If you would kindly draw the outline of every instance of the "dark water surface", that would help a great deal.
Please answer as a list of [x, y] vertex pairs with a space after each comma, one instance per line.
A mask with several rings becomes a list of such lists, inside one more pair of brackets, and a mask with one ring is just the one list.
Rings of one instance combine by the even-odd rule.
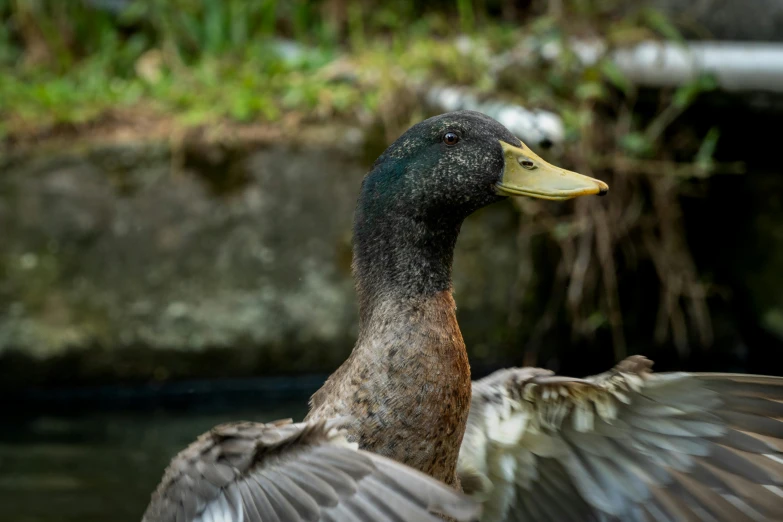
[[[282, 418], [300, 420], [306, 413], [310, 382], [296, 390], [290, 389], [270, 393], [268, 387], [250, 387], [243, 392], [220, 390], [211, 392], [203, 386], [172, 402], [171, 395], [156, 402], [151, 391], [136, 390], [132, 397], [103, 389], [90, 396], [103, 395], [99, 401], [92, 400], [87, 410], [76, 396], [86, 394], [60, 394], [54, 405], [40, 396], [36, 400], [43, 414], [19, 413], [20, 408], [5, 403], [0, 433], [0, 522], [124, 522], [139, 521], [169, 459], [197, 436], [217, 424], [237, 420], [269, 421]], [[110, 407], [113, 400], [117, 408]]]

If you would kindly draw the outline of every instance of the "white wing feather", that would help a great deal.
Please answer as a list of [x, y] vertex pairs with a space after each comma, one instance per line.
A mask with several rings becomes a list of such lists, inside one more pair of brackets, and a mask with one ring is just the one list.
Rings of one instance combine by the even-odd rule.
[[736, 520], [770, 521], [783, 519], [783, 378], [730, 374], [650, 373], [651, 362], [642, 357], [631, 357], [606, 373], [586, 379], [571, 379], [537, 368], [504, 369], [474, 383], [470, 417], [457, 468], [466, 492], [485, 504], [481, 521], [491, 522], [532, 520], [559, 522], [593, 520], [621, 521]]

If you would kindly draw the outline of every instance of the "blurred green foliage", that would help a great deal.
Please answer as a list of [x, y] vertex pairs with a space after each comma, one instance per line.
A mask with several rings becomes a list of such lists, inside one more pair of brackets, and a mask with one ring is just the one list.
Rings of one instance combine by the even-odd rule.
[[[510, 89], [492, 80], [490, 59], [532, 33], [543, 43], [597, 24], [608, 27], [610, 41], [634, 40], [655, 33], [674, 38], [677, 32], [662, 17], [646, 10], [620, 19], [611, 16], [614, 0], [566, 0], [569, 17], [553, 15], [534, 3], [505, 0], [443, 0], [425, 5], [411, 0], [400, 0], [380, 6], [367, 0], [280, 1], [276, 0], [0, 0], [0, 136], [36, 134], [61, 125], [79, 125], [118, 111], [124, 115], [174, 114], [182, 125], [194, 125], [228, 119], [240, 122], [278, 120], [289, 112], [305, 118], [350, 118], [365, 121], [376, 116], [401, 87], [429, 82], [466, 84], [481, 91], [503, 91], [529, 105], [556, 105], [574, 98], [595, 99], [605, 95], [604, 81], [627, 94], [631, 87], [611, 63], [603, 60], [596, 70], [579, 71], [575, 59], [566, 54], [540, 76], [520, 80]], [[457, 50], [453, 37], [471, 33], [473, 50]], [[341, 67], [346, 57], [350, 58], [350, 70]], [[574, 89], [574, 75], [581, 80]]]
[[[376, 92], [367, 92], [355, 84], [330, 82], [316, 73], [343, 51], [364, 51], [371, 33], [374, 48], [399, 57], [410, 42], [454, 33], [447, 18], [436, 11], [422, 16], [414, 1], [402, 1], [379, 8], [367, 2], [247, 0], [143, 0], [101, 3], [122, 7], [113, 11], [96, 7], [99, 1], [0, 0], [0, 132], [11, 133], [61, 124], [81, 124], [110, 111], [146, 104], [152, 109], [181, 116], [185, 123], [198, 123], [226, 117], [240, 121], [278, 119], [286, 110], [315, 111], [333, 117], [359, 110], [375, 111], [379, 98]], [[460, 17], [472, 20], [470, 1], [460, 3]], [[281, 38], [290, 39], [303, 46], [295, 49], [280, 43]]]
[[[600, 36], [609, 49], [647, 39], [684, 40], [667, 18], [648, 8], [620, 9], [621, 0], [442, 0], [425, 3], [403, 0], [378, 4], [369, 0], [70, 0], [0, 0], [0, 142], [37, 136], [110, 118], [129, 123], [145, 118], [162, 118], [182, 128], [226, 122], [253, 123], [273, 121], [296, 125], [320, 119], [382, 124], [384, 145], [425, 114], [420, 89], [436, 84], [467, 86], [475, 95], [556, 111], [566, 125], [565, 163], [582, 172], [610, 181], [614, 197], [604, 204], [586, 202], [556, 209], [533, 202], [524, 202], [526, 238], [542, 234], [562, 252], [552, 287], [538, 291], [537, 300], [550, 301], [528, 316], [539, 317], [535, 332], [551, 331], [557, 323], [569, 322], [576, 336], [590, 337], [599, 330], [610, 331], [616, 359], [626, 354], [617, 267], [637, 265], [637, 259], [646, 257], [660, 278], [661, 308], [655, 328], [658, 342], [671, 337], [684, 352], [694, 329], [703, 345], [710, 344], [712, 333], [706, 303], [708, 290], [694, 267], [682, 229], [678, 198], [682, 183], [711, 174], [718, 166], [711, 160], [719, 138], [718, 127], [699, 137], [671, 127], [701, 94], [715, 88], [715, 80], [706, 76], [673, 90], [659, 90], [652, 110], [637, 111], [640, 93], [604, 53], [585, 66], [570, 44], [576, 39]], [[544, 337], [534, 335], [531, 343], [534, 353]], [[547, 52], [553, 46], [560, 50], [554, 58]], [[567, 319], [553, 317], [566, 309]], [[97, 9], [97, 4], [120, 9]]]

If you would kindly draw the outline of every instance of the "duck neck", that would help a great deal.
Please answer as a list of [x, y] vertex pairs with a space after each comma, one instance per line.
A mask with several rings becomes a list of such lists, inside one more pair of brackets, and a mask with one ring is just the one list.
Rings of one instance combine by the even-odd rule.
[[359, 309], [362, 326], [368, 326], [380, 308], [387, 314], [390, 306], [400, 312], [446, 293], [451, 295], [451, 273], [454, 249], [462, 220], [446, 215], [435, 217], [410, 214], [406, 212], [369, 212], [359, 205], [354, 230], [354, 256], [353, 267], [359, 301]]
[[[456, 319], [455, 305], [451, 292], [451, 269], [454, 249], [461, 221], [446, 217], [431, 219], [390, 211], [369, 216], [360, 206], [354, 232], [354, 270], [359, 298], [361, 323], [359, 339], [349, 361], [351, 380], [352, 413], [363, 419], [356, 439], [362, 447], [400, 461], [456, 487], [456, 462], [467, 420], [471, 396], [470, 370], [465, 347]], [[406, 444], [399, 444], [399, 438], [404, 435]]]

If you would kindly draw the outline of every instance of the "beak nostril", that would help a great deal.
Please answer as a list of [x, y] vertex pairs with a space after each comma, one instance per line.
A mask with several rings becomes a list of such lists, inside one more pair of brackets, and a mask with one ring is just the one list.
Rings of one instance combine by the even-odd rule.
[[531, 169], [535, 167], [535, 163], [531, 160], [527, 158], [520, 158], [518, 161], [520, 165], [524, 168], [529, 169]]

